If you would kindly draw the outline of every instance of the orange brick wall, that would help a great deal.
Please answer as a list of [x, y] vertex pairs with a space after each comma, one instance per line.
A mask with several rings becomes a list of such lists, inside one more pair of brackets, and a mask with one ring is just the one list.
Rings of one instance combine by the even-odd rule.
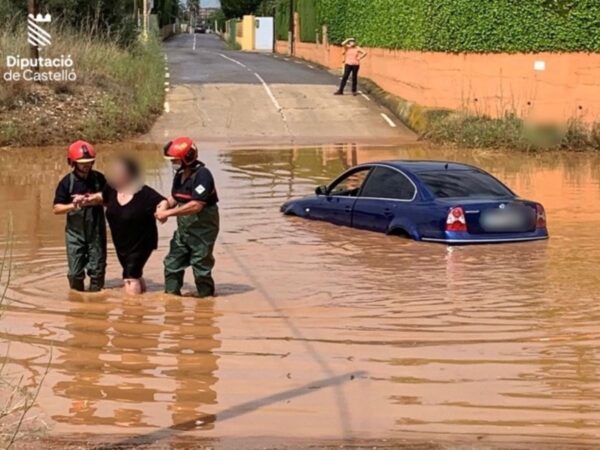
[[287, 54], [288, 50], [288, 42], [286, 41], [281, 41], [277, 40], [275, 44], [275, 52], [279, 54]]
[[[371, 79], [388, 92], [424, 106], [468, 110], [494, 116], [502, 115], [506, 112], [514, 112], [521, 116], [537, 120], [563, 121], [577, 117], [589, 122], [600, 121], [600, 54], [571, 53], [509, 54], [458, 54], [406, 51], [366, 48], [369, 53], [361, 68], [361, 75]], [[341, 48], [337, 46], [296, 42], [295, 55], [333, 69], [342, 67]], [[281, 53], [287, 53], [287, 42], [279, 41], [276, 50]], [[545, 65], [545, 70], [534, 70], [535, 63]]]

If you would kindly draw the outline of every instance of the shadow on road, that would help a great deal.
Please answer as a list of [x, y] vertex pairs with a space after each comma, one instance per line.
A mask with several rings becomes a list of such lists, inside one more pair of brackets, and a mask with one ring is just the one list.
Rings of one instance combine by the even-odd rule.
[[367, 372], [361, 371], [357, 371], [334, 377], [324, 379], [306, 384], [300, 387], [280, 392], [269, 396], [239, 404], [226, 409], [215, 415], [206, 415], [200, 416], [192, 420], [161, 429], [147, 434], [134, 436], [115, 443], [105, 444], [94, 447], [93, 450], [114, 450], [126, 448], [133, 448], [141, 446], [153, 444], [159, 441], [173, 437], [179, 432], [192, 430], [201, 428], [201, 426], [219, 421], [220, 422], [248, 414], [270, 405], [309, 394], [316, 389], [339, 386], [356, 378], [365, 376]]

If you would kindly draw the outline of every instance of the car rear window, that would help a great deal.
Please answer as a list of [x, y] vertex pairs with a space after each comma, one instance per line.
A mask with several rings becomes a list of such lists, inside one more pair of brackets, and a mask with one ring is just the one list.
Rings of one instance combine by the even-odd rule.
[[491, 176], [483, 172], [474, 170], [441, 170], [420, 172], [417, 174], [421, 181], [429, 188], [433, 195], [439, 198], [474, 197], [505, 197], [514, 195], [507, 188]]

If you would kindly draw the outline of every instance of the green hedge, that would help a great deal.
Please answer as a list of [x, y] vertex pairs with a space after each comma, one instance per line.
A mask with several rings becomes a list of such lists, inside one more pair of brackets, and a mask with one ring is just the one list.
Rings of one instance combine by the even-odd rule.
[[289, 0], [278, 0], [276, 4], [275, 26], [275, 30], [276, 36], [278, 40], [288, 40], [289, 27], [290, 19], [290, 7]]
[[[311, 14], [306, 13], [304, 5], [300, 9], [301, 15], [319, 14], [320, 22], [328, 25], [329, 40], [335, 44], [350, 36], [356, 37], [362, 46], [428, 51], [457, 52], [483, 52], [600, 51], [600, 0], [581, 0], [568, 2], [564, 0], [338, 0], [316, 0], [316, 7]], [[314, 0], [298, 0], [308, 7]]]
[[231, 19], [227, 21], [229, 24], [229, 30], [228, 43], [231, 48], [236, 48], [237, 46], [237, 19]]
[[317, 41], [318, 31], [320, 27], [318, 17], [318, 9], [317, 0], [302, 0], [297, 2], [296, 8], [300, 17], [300, 40], [303, 42], [311, 42], [313, 43]]

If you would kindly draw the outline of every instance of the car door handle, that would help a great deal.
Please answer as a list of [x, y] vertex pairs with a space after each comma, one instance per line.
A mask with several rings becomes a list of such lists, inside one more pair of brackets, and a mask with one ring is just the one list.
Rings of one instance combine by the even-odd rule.
[[393, 215], [392, 209], [390, 208], [386, 208], [383, 210], [384, 214], [384, 215], [389, 216]]
[[352, 211], [352, 207], [350, 206], [345, 206], [345, 212], [351, 213], [350, 212]]

